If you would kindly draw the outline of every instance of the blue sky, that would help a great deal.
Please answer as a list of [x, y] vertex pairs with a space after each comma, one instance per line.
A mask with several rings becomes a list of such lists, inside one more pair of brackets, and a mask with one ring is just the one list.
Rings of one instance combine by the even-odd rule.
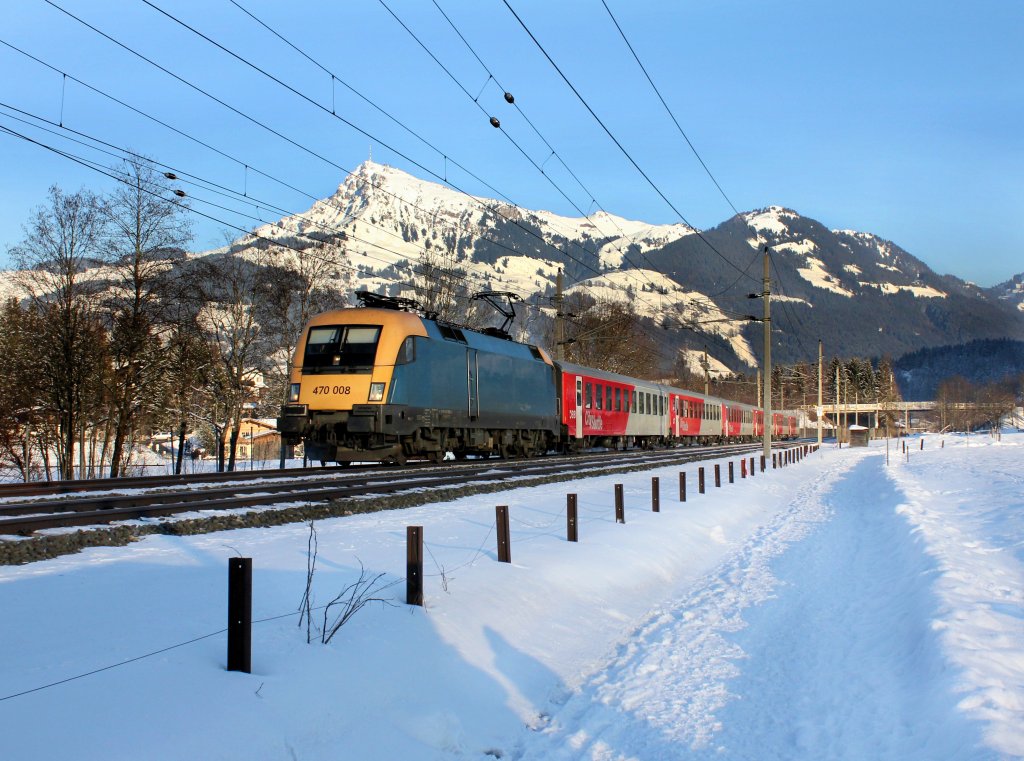
[[[606, 0], [694, 145], [738, 210], [781, 204], [834, 228], [865, 230], [894, 241], [937, 270], [990, 286], [1024, 270], [1024, 4], [1017, 2], [795, 2]], [[433, 145], [418, 140], [349, 92], [332, 78], [263, 29], [228, 0], [150, 0], [374, 136], [367, 137], [185, 30], [141, 1], [52, 0], [108, 34], [341, 167], [351, 170], [369, 155], [429, 180], [433, 171], [470, 193], [494, 197], [496, 193], [444, 160], [445, 154], [521, 206], [573, 215], [600, 207], [623, 216], [659, 223], [680, 221], [589, 115], [500, 0], [436, 0], [555, 150], [551, 152], [511, 106], [429, 0], [385, 0], [484, 108], [480, 110], [376, 0], [340, 2], [236, 0]], [[42, 0], [24, 0], [7, 6], [0, 39], [232, 156], [211, 152], [0, 45], [0, 102], [88, 134], [289, 211], [300, 211], [335, 190], [345, 173], [248, 122], [91, 31]], [[598, 0], [508, 0], [563, 71], [676, 209], [697, 227], [714, 226], [733, 213], [667, 117]], [[45, 150], [0, 133], [0, 266], [50, 184], [107, 190], [109, 179]], [[184, 185], [199, 208], [224, 221], [196, 220], [194, 250], [217, 246], [229, 235], [281, 215]], [[115, 159], [13, 120], [10, 108], [0, 107], [0, 125], [104, 164]], [[504, 129], [560, 185], [570, 204], [487, 119], [497, 115]], [[299, 194], [246, 169], [248, 164], [304, 191]], [[561, 158], [582, 181], [585, 192], [559, 164]], [[216, 210], [199, 199], [230, 205], [231, 211]]]

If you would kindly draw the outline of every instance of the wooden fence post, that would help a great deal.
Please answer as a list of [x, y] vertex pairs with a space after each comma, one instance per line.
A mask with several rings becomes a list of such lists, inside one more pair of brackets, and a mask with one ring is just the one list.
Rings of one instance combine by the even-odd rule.
[[570, 542], [578, 542], [578, 525], [577, 494], [567, 494], [567, 540]]
[[407, 604], [423, 606], [423, 526], [407, 526]]
[[742, 458], [740, 462], [740, 466], [741, 480], [747, 478], [747, 462], [746, 458]]
[[227, 670], [251, 673], [251, 654], [252, 558], [232, 557], [229, 561], [227, 666]]
[[765, 455], [761, 455], [760, 458], [760, 470], [762, 473], [765, 472], [766, 468], [766, 459]]
[[496, 506], [497, 544], [497, 548], [498, 562], [511, 563], [510, 539], [508, 506]]

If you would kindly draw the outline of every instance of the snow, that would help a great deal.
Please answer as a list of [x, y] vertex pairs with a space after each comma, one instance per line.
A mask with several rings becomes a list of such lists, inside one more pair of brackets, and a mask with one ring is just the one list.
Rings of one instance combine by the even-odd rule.
[[806, 256], [817, 250], [817, 246], [811, 239], [805, 239], [798, 241], [794, 241], [782, 243], [772, 246], [775, 251], [787, 251], [798, 255], [802, 255]]
[[[704, 352], [700, 350], [690, 349], [680, 349], [679, 354], [687, 369], [694, 373], [701, 374], [704, 372], [702, 364], [704, 357]], [[732, 375], [732, 371], [723, 363], [708, 353], [708, 372], [711, 377], [727, 377]]]
[[908, 292], [918, 298], [945, 298], [947, 294], [930, 286], [912, 285], [900, 285], [888, 283], [874, 283], [861, 281], [859, 284], [863, 287], [879, 288], [883, 293], [892, 294], [902, 291]]
[[581, 281], [566, 290], [566, 294], [582, 292], [598, 300], [629, 302], [638, 314], [649, 317], [659, 323], [667, 316], [672, 316], [684, 326], [693, 325], [695, 330], [716, 334], [729, 343], [740, 360], [749, 366], [756, 366], [757, 362], [751, 346], [741, 332], [742, 324], [727, 318], [725, 314], [711, 298], [699, 292], [686, 290], [665, 274], [649, 269], [632, 269], [624, 271], [614, 271]]
[[798, 217], [797, 213], [779, 206], [770, 206], [768, 208], [743, 215], [749, 226], [758, 231], [769, 232], [777, 235], [786, 234], [790, 230], [785, 223], [785, 219], [794, 219]]
[[[1004, 434], [1001, 443], [987, 437], [926, 437], [923, 452], [912, 438], [909, 459], [894, 452], [887, 467], [884, 441], [866, 449], [826, 448], [797, 465], [696, 493], [696, 466], [688, 466], [689, 500], [683, 505], [674, 498], [677, 467], [518, 490], [442, 504], [320, 521], [314, 605], [322, 605], [358, 576], [360, 564], [394, 585], [380, 593], [395, 605], [364, 607], [328, 645], [307, 644], [295, 613], [305, 584], [308, 527], [295, 525], [185, 537], [153, 536], [122, 548], [101, 548], [25, 566], [0, 568], [1, 639], [0, 719], [8, 759], [81, 759], [488, 759], [986, 759], [1024, 757], [1024, 520], [1019, 472], [1024, 436]], [[253, 674], [225, 672], [225, 565], [236, 553], [254, 558], [254, 619], [253, 636]], [[405, 532], [407, 525], [423, 525], [426, 544], [425, 608], [404, 606]], [[494, 503], [510, 505], [512, 564], [495, 562]], [[579, 494], [580, 543], [564, 542], [565, 492]], [[626, 525], [613, 522], [612, 484], [625, 484]], [[5, 697], [162, 650], [157, 654], [16, 697]], [[662, 511], [649, 511], [650, 476], [662, 478]]]
[[826, 289], [847, 297], [853, 297], [853, 292], [843, 287], [837, 278], [826, 270], [823, 261], [815, 257], [807, 256], [806, 261], [806, 266], [797, 268], [797, 273], [815, 287]]

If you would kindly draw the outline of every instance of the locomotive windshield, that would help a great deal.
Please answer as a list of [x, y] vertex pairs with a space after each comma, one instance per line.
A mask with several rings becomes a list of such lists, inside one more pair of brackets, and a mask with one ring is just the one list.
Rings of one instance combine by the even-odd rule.
[[303, 364], [303, 371], [307, 373], [368, 373], [372, 372], [381, 330], [380, 326], [317, 326], [310, 329], [307, 339]]

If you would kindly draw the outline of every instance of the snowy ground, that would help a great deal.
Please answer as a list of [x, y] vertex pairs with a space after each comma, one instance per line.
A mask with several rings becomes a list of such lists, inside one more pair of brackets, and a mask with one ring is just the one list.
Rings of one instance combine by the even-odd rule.
[[[1001, 439], [930, 436], [886, 465], [884, 442], [867, 450], [827, 448], [797, 465], [696, 494], [696, 467], [688, 466], [689, 501], [676, 500], [677, 468], [527, 489], [426, 507], [330, 520], [318, 524], [319, 554], [313, 604], [322, 605], [358, 576], [360, 564], [396, 585], [381, 593], [397, 604], [365, 607], [327, 645], [309, 644], [295, 614], [305, 585], [308, 528], [300, 525], [184, 537], [151, 537], [126, 548], [102, 548], [28, 566], [0, 569], [0, 721], [4, 759], [639, 759], [993, 759], [1024, 756], [1024, 434]], [[254, 619], [285, 616], [253, 625], [253, 674], [225, 672], [226, 565], [236, 552], [254, 558]], [[426, 608], [404, 606], [405, 538], [407, 525], [423, 525], [427, 547]], [[494, 503], [510, 505], [512, 565], [495, 563]], [[580, 543], [565, 542], [565, 491], [579, 493]], [[614, 523], [612, 485], [625, 483], [626, 525]], [[201, 640], [43, 689], [38, 688], [205, 636]], [[650, 512], [650, 476], [662, 479], [662, 512]]]

